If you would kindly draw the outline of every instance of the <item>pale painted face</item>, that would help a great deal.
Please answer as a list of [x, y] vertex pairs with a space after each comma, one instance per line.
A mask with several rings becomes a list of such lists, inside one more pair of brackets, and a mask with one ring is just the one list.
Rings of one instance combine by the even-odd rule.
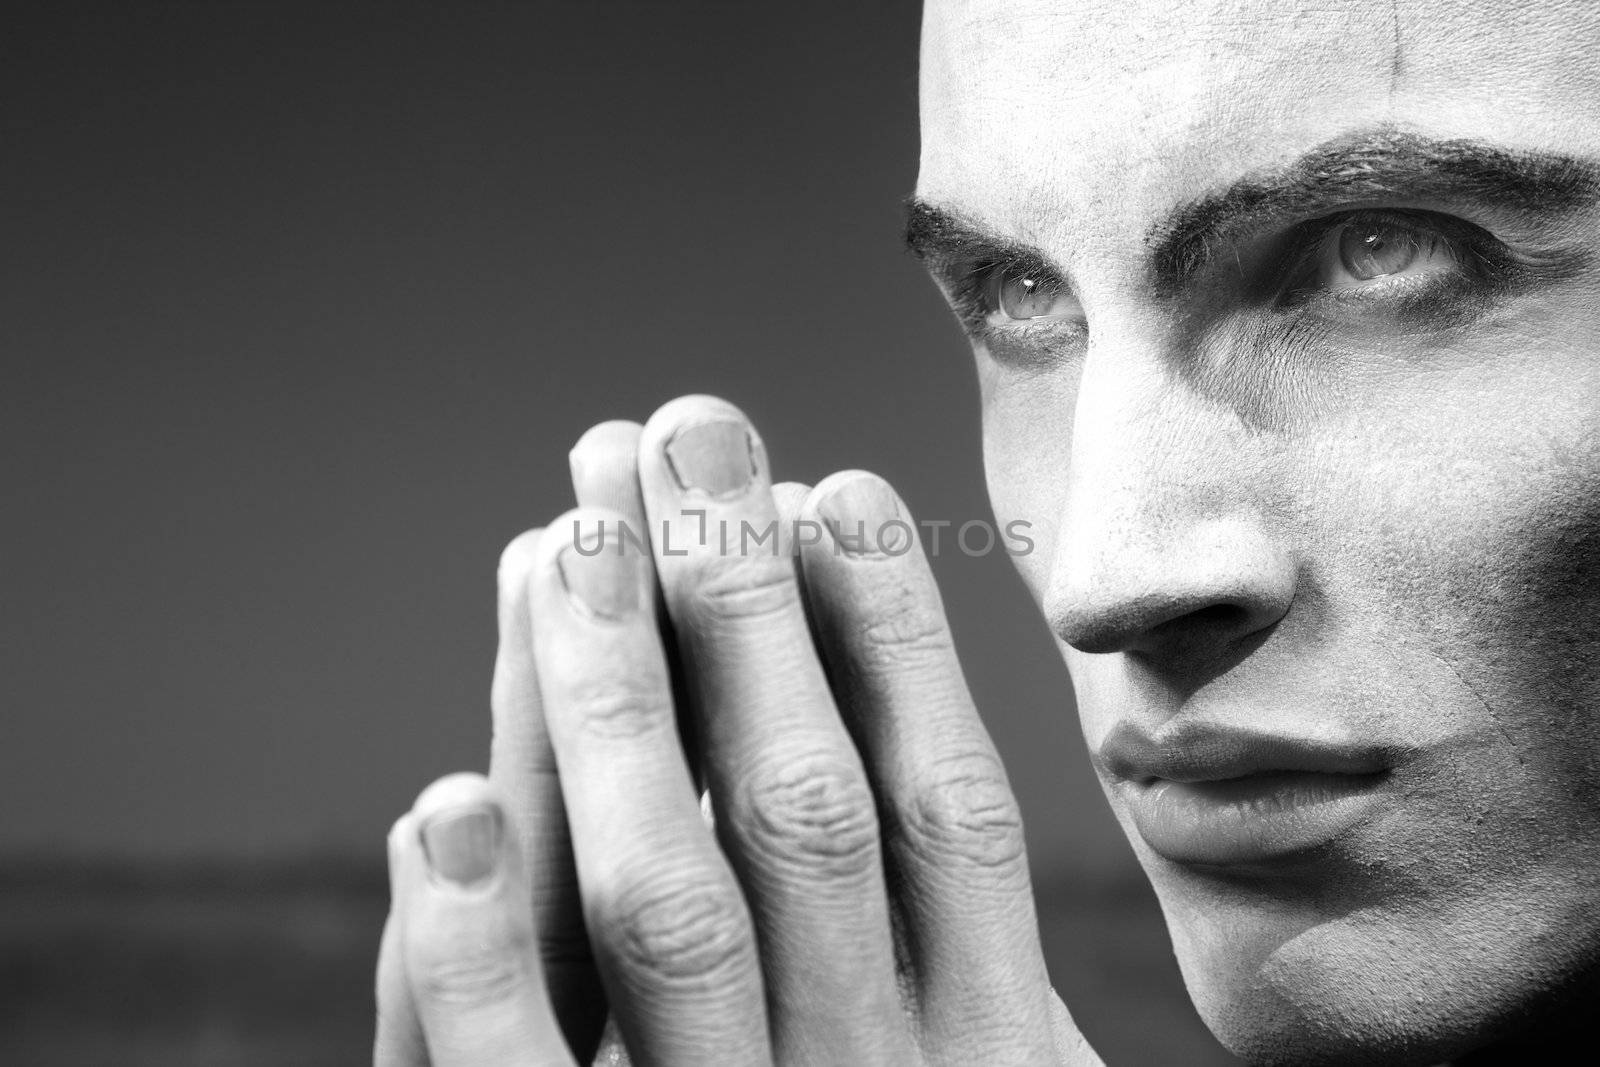
[[983, 399], [987, 471], [998, 518], [1031, 522], [1037, 549], [1017, 563], [1063, 646], [1087, 740], [1111, 802], [1160, 896], [1188, 985], [1205, 1020], [1233, 1050], [1257, 1062], [1431, 1062], [1496, 1039], [1595, 969], [1600, 956], [1600, 217], [1600, 4], [1406, 2], [1292, 4], [1277, 0], [929, 0], [922, 53], [923, 155], [913, 236], [972, 332]]

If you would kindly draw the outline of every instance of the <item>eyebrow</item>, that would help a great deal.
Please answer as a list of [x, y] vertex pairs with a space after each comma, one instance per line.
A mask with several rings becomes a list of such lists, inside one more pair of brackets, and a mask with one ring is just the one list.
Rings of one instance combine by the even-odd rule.
[[[1320, 145], [1286, 166], [1245, 175], [1221, 191], [1179, 206], [1145, 232], [1151, 286], [1159, 296], [1174, 296], [1231, 241], [1275, 223], [1304, 220], [1336, 210], [1341, 203], [1396, 199], [1473, 203], [1487, 208], [1556, 217], [1600, 200], [1600, 169], [1595, 163], [1553, 153], [1508, 150], [1473, 140], [1438, 140], [1388, 129], [1352, 134]], [[957, 214], [913, 198], [907, 209], [906, 246], [928, 263], [980, 255], [1043, 261], [1037, 250], [992, 233]]]
[[933, 273], [951, 283], [955, 283], [958, 274], [968, 274], [995, 266], [1002, 266], [1024, 273], [1061, 274], [1060, 270], [1043, 251], [1029, 244], [1009, 238], [957, 212], [939, 207], [913, 196], [907, 202], [904, 242], [907, 249]]
[[983, 254], [1013, 244], [1004, 238], [964, 219], [955, 212], [938, 207], [923, 199], [913, 196], [907, 201], [904, 240], [905, 247], [918, 259], [931, 263], [942, 260], [980, 258]]

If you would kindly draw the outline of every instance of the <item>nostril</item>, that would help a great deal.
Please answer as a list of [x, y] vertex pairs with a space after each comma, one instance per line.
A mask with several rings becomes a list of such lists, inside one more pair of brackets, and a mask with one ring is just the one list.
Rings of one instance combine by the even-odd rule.
[[1151, 593], [1099, 599], [1089, 593], [1068, 599], [1052, 616], [1053, 629], [1062, 640], [1080, 652], [1098, 654], [1128, 651], [1162, 627], [1180, 622], [1178, 617], [1189, 613], [1181, 607], [1175, 608], [1172, 596]]
[[1175, 612], [1173, 616], [1133, 635], [1124, 643], [1124, 650], [1145, 657], [1153, 656], [1161, 660], [1208, 659], [1230, 646], [1238, 639], [1257, 629], [1256, 621], [1264, 621], [1263, 614], [1239, 603], [1225, 601], [1212, 603], [1186, 611]]
[[1250, 523], [1219, 520], [1196, 526], [1165, 530], [1166, 537], [1101, 536], [1083, 543], [1063, 542], [1046, 600], [1045, 610], [1059, 639], [1084, 653], [1138, 653], [1142, 659], [1181, 663], [1213, 660], [1257, 632], [1264, 635], [1287, 613], [1300, 578], [1294, 553], [1266, 530]]
[[1126, 652], [1184, 657], [1200, 654], [1207, 649], [1220, 651], [1242, 638], [1272, 625], [1284, 613], [1275, 602], [1209, 598], [1195, 606], [1200, 597], [1150, 596], [1126, 599], [1113, 605], [1079, 604], [1076, 609], [1058, 612], [1053, 616], [1054, 630], [1068, 645], [1084, 653]]
[[1202, 634], [1225, 638], [1247, 631], [1252, 613], [1242, 606], [1230, 603], [1215, 603], [1189, 610], [1173, 603], [1161, 604], [1152, 600], [1125, 605], [1122, 611], [1078, 611], [1060, 619], [1055, 630], [1066, 642], [1079, 651], [1089, 653], [1143, 651], [1191, 643]]
[[1178, 630], [1204, 630], [1216, 632], [1240, 632], [1249, 624], [1251, 612], [1241, 605], [1230, 603], [1217, 603], [1202, 607], [1161, 623], [1151, 629], [1150, 634], [1159, 637], [1167, 636]]

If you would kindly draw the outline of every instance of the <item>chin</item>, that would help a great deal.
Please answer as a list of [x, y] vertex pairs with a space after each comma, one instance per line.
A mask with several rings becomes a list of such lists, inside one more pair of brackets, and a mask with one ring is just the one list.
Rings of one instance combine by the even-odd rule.
[[1526, 885], [1454, 900], [1405, 898], [1361, 905], [1296, 878], [1293, 886], [1172, 868], [1157, 858], [1152, 871], [1186, 985], [1201, 1017], [1225, 1047], [1248, 1063], [1263, 1065], [1434, 1065], [1491, 1046], [1564, 1015], [1579, 989], [1592, 989], [1600, 941], [1592, 902], [1572, 900], [1572, 883], [1546, 885], [1544, 893], [1530, 893]]

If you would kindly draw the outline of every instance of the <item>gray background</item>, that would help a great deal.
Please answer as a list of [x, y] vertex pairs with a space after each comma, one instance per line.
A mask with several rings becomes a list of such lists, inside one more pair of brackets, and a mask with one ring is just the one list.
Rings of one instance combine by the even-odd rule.
[[[318, 1016], [346, 1057], [368, 1024], [364, 984], [381, 907], [381, 835], [433, 776], [485, 764], [495, 558], [506, 539], [568, 507], [566, 449], [595, 420], [646, 416], [675, 394], [712, 391], [741, 405], [763, 430], [779, 477], [812, 481], [837, 468], [868, 467], [891, 479], [921, 518], [986, 518], [971, 357], [936, 291], [898, 244], [902, 202], [916, 178], [916, 4], [873, 0], [817, 5], [706, 3], [177, 4], [43, 5], [0, 32], [0, 172], [3, 495], [0, 829], [12, 953], [0, 974], [0, 1013], [32, 1034], [29, 1056], [64, 1055], [61, 1032], [92, 1015], [124, 1045], [165, 1011], [163, 1062], [250, 1063], [296, 1015], [249, 1021], [255, 986], [220, 1007], [205, 968], [274, 971], [286, 983], [338, 972]], [[1008, 561], [946, 552], [936, 565], [969, 677], [1023, 800], [1054, 974], [1085, 1029], [1114, 1060], [1200, 1062], [1216, 1054], [1181, 993], [1157, 912], [1083, 759], [1066, 673]], [[209, 937], [219, 944], [164, 995], [128, 992]], [[271, 966], [249, 965], [289, 928], [300, 947]]]

